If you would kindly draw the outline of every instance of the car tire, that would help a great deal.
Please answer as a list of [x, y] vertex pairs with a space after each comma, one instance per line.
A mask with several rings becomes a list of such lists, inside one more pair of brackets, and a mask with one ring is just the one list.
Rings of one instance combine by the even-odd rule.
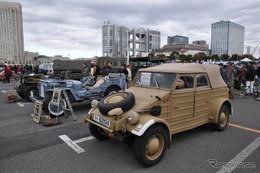
[[48, 107], [49, 104], [52, 99], [52, 94], [50, 93], [46, 93], [43, 105], [43, 109], [47, 115], [48, 114], [50, 113]]
[[15, 88], [17, 92], [18, 95], [22, 98], [24, 98], [24, 88], [22, 84], [21, 84], [16, 88]]
[[222, 105], [219, 112], [218, 117], [218, 121], [217, 123], [213, 123], [212, 125], [214, 130], [218, 131], [222, 131], [226, 128], [228, 124], [230, 111], [228, 107], [226, 106], [228, 105]]
[[29, 97], [31, 92], [31, 90], [34, 94], [34, 98], [35, 96], [37, 98], [39, 94], [38, 89], [36, 85], [27, 85], [29, 86], [25, 87], [24, 93], [24, 97], [27, 101], [31, 101]]
[[89, 123], [89, 130], [90, 132], [96, 139], [101, 140], [105, 140], [109, 139], [109, 138], [104, 132], [101, 128], [91, 123]]
[[146, 167], [152, 166], [158, 163], [162, 158], [163, 157], [166, 150], [167, 140], [167, 134], [166, 130], [162, 127], [157, 125], [155, 125], [151, 127], [141, 136], [136, 137], [136, 138], [133, 144], [133, 148], [135, 159], [142, 165]]
[[[120, 92], [118, 93], [114, 93], [116, 94], [109, 95], [100, 100], [99, 104], [98, 105], [99, 111], [103, 114], [107, 115], [107, 113], [111, 110], [116, 108], [120, 108], [125, 112], [132, 108], [134, 106], [135, 102], [135, 98], [133, 94], [129, 92]], [[108, 103], [111, 98], [116, 96], [120, 96], [124, 99], [118, 102], [112, 103]]]

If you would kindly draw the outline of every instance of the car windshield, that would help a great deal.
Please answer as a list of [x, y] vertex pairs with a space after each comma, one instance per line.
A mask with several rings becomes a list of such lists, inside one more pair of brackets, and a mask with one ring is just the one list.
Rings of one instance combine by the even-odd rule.
[[134, 83], [135, 85], [145, 87], [152, 87], [161, 88], [170, 89], [173, 85], [173, 83], [176, 77], [176, 74], [172, 73], [164, 73], [146, 72], [139, 72], [135, 82]]

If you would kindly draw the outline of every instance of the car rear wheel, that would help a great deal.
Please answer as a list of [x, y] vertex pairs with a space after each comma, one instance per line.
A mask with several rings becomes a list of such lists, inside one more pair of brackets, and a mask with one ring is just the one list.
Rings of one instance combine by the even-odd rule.
[[109, 139], [109, 138], [104, 132], [101, 128], [91, 123], [89, 123], [89, 130], [90, 132], [96, 139], [101, 140], [105, 140]]
[[226, 128], [228, 124], [230, 111], [228, 107], [226, 106], [228, 105], [222, 105], [220, 109], [218, 117], [218, 122], [216, 123], [211, 124], [213, 125], [213, 129], [217, 131], [222, 131]]
[[167, 133], [164, 128], [160, 126], [155, 125], [151, 127], [141, 136], [136, 138], [133, 145], [134, 155], [137, 161], [142, 165], [147, 167], [152, 166], [158, 163], [162, 158], [166, 150], [167, 138]]

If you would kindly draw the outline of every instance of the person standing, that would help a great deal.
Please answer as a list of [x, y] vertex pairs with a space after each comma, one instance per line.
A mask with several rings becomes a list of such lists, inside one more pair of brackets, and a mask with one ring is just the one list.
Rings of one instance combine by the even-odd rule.
[[127, 81], [127, 77], [129, 73], [128, 72], [127, 67], [126, 69], [126, 64], [122, 64], [121, 66], [121, 70], [119, 70], [120, 73], [124, 73], [126, 77], [126, 83]]
[[5, 65], [4, 68], [4, 77], [5, 75], [4, 83], [10, 83], [10, 77], [12, 73], [12, 71], [10, 67], [11, 66]]
[[129, 65], [127, 65], [128, 76], [127, 77], [127, 81], [130, 82], [132, 81], [132, 77], [131, 68], [132, 67], [129, 63]]
[[87, 63], [83, 63], [83, 67], [82, 72], [84, 76], [87, 76], [89, 73], [89, 69], [87, 65]]
[[[127, 64], [122, 64], [121, 66], [121, 70], [119, 70], [119, 73], [124, 73], [126, 77], [125, 81], [126, 81], [125, 89], [127, 89], [128, 86], [127, 81], [128, 71], [126, 65]], [[120, 80], [121, 80], [121, 79], [120, 78]]]
[[228, 62], [227, 65], [227, 69], [226, 73], [227, 83], [229, 90], [229, 97], [232, 101], [234, 98], [234, 69], [231, 62]]
[[257, 79], [257, 84], [260, 85], [260, 66], [259, 64], [256, 71]]
[[97, 64], [94, 60], [93, 65], [94, 65], [93, 70], [93, 76], [101, 75], [100, 74], [100, 68], [98, 64], [97, 66]]
[[247, 65], [247, 71], [245, 79], [246, 81], [246, 95], [253, 95], [253, 90], [255, 77], [256, 75], [256, 71], [253, 65], [252, 66], [252, 62], [248, 62]]
[[226, 71], [224, 68], [223, 63], [219, 63], [220, 71], [220, 75], [221, 73], [222, 79], [225, 81], [223, 82], [227, 82]]
[[106, 68], [105, 66], [103, 69], [103, 71], [104, 75], [108, 75], [112, 70], [112, 66], [111, 62], [107, 62]]

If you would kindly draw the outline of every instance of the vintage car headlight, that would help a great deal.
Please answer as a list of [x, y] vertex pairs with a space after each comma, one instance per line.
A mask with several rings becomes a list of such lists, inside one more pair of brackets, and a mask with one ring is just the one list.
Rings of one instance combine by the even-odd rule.
[[128, 123], [132, 124], [133, 125], [137, 123], [139, 119], [139, 114], [137, 112], [131, 111], [130, 111], [127, 116]]

